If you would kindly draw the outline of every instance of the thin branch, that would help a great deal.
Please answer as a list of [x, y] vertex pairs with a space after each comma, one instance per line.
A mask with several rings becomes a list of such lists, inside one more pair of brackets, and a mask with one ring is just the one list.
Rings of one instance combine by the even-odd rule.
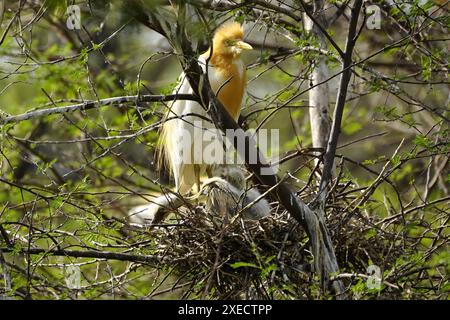
[[353, 51], [356, 41], [356, 33], [359, 15], [363, 1], [361, 0], [357, 0], [351, 10], [352, 13], [346, 43], [344, 56], [343, 54], [342, 70], [333, 119], [330, 138], [329, 139], [326, 152], [324, 156], [324, 167], [317, 199], [323, 208], [326, 200], [326, 189], [330, 181], [332, 171], [334, 164], [334, 159], [336, 152], [337, 145], [341, 129], [341, 125], [343, 113], [347, 95], [348, 84], [349, 84], [352, 72], [351, 68]]
[[[157, 265], [159, 261], [159, 257], [145, 255], [141, 254], [135, 254], [115, 252], [102, 251], [86, 250], [68, 250], [64, 249], [60, 250], [55, 249], [55, 250], [39, 248], [31, 248], [27, 249], [21, 249], [20, 252], [22, 254], [37, 255], [44, 254], [52, 256], [72, 257], [81, 258], [92, 258], [112, 260], [128, 261], [145, 263]], [[5, 247], [7, 248], [0, 248], [0, 251], [6, 253], [15, 251], [16, 250], [11, 248]]]
[[334, 40], [331, 36], [325, 29], [308, 9], [307, 6], [303, 0], [299, 0], [306, 14], [313, 22], [330, 43], [336, 50], [342, 59], [343, 58], [345, 57], [346, 52], [344, 53], [337, 43]]
[[[198, 98], [190, 94], [171, 94], [169, 95], [140, 95], [128, 96], [114, 97], [97, 100], [91, 100], [78, 104], [60, 107], [50, 108], [27, 112], [19, 115], [14, 116], [10, 115], [3, 118], [0, 117], [0, 125], [4, 125], [8, 123], [17, 123], [23, 121], [55, 114], [60, 114], [80, 110], [82, 111], [96, 108], [110, 105], [119, 106], [125, 103], [136, 102], [134, 103], [145, 102], [163, 102], [177, 100], [187, 100], [198, 101]], [[146, 108], [141, 106], [137, 109], [144, 109]]]

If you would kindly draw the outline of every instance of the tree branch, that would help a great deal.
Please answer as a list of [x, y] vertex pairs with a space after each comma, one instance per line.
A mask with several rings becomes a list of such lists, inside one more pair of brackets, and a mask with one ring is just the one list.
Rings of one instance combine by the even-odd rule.
[[[40, 248], [30, 248], [28, 249], [21, 249], [20, 252], [22, 254], [33, 254], [31, 255], [43, 254], [55, 256], [71, 257], [82, 258], [90, 258], [107, 259], [116, 260], [137, 262], [146, 263], [157, 265], [160, 260], [158, 257], [139, 254], [134, 254], [114, 252], [103, 251], [85, 250], [73, 250], [59, 249], [51, 250]], [[7, 248], [0, 248], [0, 252], [12, 252], [16, 249], [5, 247]]]
[[345, 50], [342, 61], [342, 72], [339, 85], [330, 136], [327, 146], [326, 152], [324, 156], [324, 166], [317, 199], [319, 204], [324, 207], [326, 199], [326, 189], [331, 179], [331, 176], [334, 163], [334, 159], [341, 128], [342, 117], [346, 99], [348, 86], [351, 78], [352, 69], [351, 68], [353, 51], [357, 38], [357, 27], [359, 15], [363, 1], [361, 0], [356, 0], [351, 10], [351, 17], [348, 34], [346, 42]]
[[[311, 128], [312, 142], [313, 148], [321, 148], [325, 151], [329, 136], [331, 125], [331, 119], [329, 109], [329, 88], [327, 79], [329, 79], [329, 70], [324, 55], [317, 55], [313, 61], [313, 68], [310, 75], [309, 92], [309, 111]], [[326, 42], [325, 37], [316, 24], [310, 19], [308, 15], [305, 15], [305, 29], [313, 35], [318, 40], [318, 50], [326, 50]], [[314, 13], [317, 19], [322, 23], [326, 20], [323, 13], [325, 4], [323, 0], [314, 0]], [[320, 85], [316, 85], [319, 83], [323, 83]]]
[[339, 46], [321, 24], [308, 9], [307, 6], [303, 0], [300, 0], [300, 3], [305, 13], [314, 24], [321, 32], [327, 39], [330, 43], [336, 50], [341, 57], [342, 58], [344, 58], [345, 54]]
[[[54, 114], [58, 114], [76, 111], [77, 110], [82, 110], [82, 111], [96, 108], [109, 105], [115, 105], [120, 106], [121, 104], [133, 102], [139, 103], [142, 102], [161, 102], [177, 100], [187, 100], [198, 101], [198, 99], [192, 95], [188, 94], [171, 94], [169, 95], [140, 95], [115, 97], [97, 100], [91, 100], [81, 103], [67, 106], [50, 108], [27, 112], [23, 114], [14, 116], [10, 115], [3, 117], [0, 114], [0, 125], [4, 125], [8, 123], [17, 123], [23, 121], [46, 116]], [[138, 109], [146, 109], [140, 106]]]

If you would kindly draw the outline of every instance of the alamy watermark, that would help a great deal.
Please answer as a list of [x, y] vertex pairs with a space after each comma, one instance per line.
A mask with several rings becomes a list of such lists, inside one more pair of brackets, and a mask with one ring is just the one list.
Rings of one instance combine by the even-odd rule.
[[68, 16], [66, 22], [67, 28], [70, 30], [80, 30], [81, 28], [81, 11], [79, 6], [77, 5], [71, 5], [67, 7], [66, 13]]
[[[260, 175], [271, 175], [277, 172], [279, 164], [279, 129], [261, 129], [256, 132], [252, 130], [245, 132], [241, 129], [226, 129], [225, 135], [220, 129], [210, 128], [205, 128], [202, 120], [193, 121], [193, 125], [177, 130], [174, 137], [169, 137], [176, 148], [176, 154], [172, 155], [174, 165], [187, 164], [206, 164], [210, 165], [223, 164], [242, 164], [246, 163], [253, 164], [262, 163]], [[257, 145], [259, 149], [253, 148], [248, 148], [248, 143]], [[267, 162], [264, 162], [265, 159], [271, 159]]]
[[382, 275], [380, 267], [376, 265], [371, 265], [367, 268], [366, 272], [368, 276], [366, 283], [367, 288], [370, 289], [380, 290], [381, 289]]
[[64, 272], [65, 278], [65, 282], [68, 288], [71, 289], [80, 289], [81, 287], [81, 271], [79, 266], [74, 265], [70, 265], [66, 267], [65, 266]]
[[366, 7], [366, 15], [367, 13], [366, 25], [367, 29], [372, 30], [377, 29], [377, 30], [381, 29], [381, 10], [379, 6], [375, 5], [370, 5]]

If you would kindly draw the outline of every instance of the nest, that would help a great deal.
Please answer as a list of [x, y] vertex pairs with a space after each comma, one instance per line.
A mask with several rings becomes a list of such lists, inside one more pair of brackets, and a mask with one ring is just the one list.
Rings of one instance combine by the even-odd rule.
[[[168, 270], [171, 275], [175, 275], [174, 289], [180, 283], [186, 284], [181, 298], [238, 299], [314, 299], [320, 297], [332, 297], [330, 292], [323, 292], [314, 269], [314, 258], [310, 250], [310, 244], [305, 231], [285, 210], [273, 205], [271, 214], [260, 219], [254, 220], [245, 219], [245, 212], [241, 212], [242, 206], [236, 208], [233, 198], [228, 198], [228, 202], [211, 205], [210, 199], [215, 192], [222, 191], [214, 183], [205, 198], [194, 203], [186, 203], [177, 209], [175, 217], [154, 229], [154, 252], [159, 258], [159, 269]], [[341, 272], [346, 273], [364, 274], [370, 264], [375, 264], [388, 268], [395, 263], [396, 258], [405, 252], [405, 247], [397, 242], [392, 242], [394, 235], [379, 229], [374, 234], [376, 218], [352, 219], [343, 224], [344, 209], [351, 199], [331, 197], [327, 207], [327, 223]], [[359, 280], [350, 277], [342, 279], [348, 291]], [[337, 188], [333, 191], [338, 194], [343, 192]], [[393, 298], [397, 295], [389, 292], [388, 296]]]
[[288, 295], [304, 296], [304, 292], [298, 292], [299, 286], [292, 286], [293, 283], [309, 284], [310, 274], [308, 269], [312, 258], [307, 249], [305, 233], [295, 220], [291, 219], [286, 212], [276, 212], [270, 216], [259, 220], [246, 220], [236, 216], [228, 218], [219, 216], [205, 210], [204, 206], [197, 206], [192, 212], [186, 209], [180, 210], [183, 218], [179, 223], [163, 228], [158, 228], [156, 241], [158, 249], [161, 253], [161, 266], [172, 267], [178, 278], [177, 282], [187, 279], [196, 284], [184, 292], [185, 297], [192, 295], [203, 297], [223, 299], [243, 298], [248, 299], [284, 298]]

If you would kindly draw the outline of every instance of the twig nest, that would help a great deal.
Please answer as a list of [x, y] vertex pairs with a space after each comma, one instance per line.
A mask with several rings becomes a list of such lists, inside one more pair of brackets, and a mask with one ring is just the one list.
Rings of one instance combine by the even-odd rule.
[[[271, 215], [258, 220], [249, 220], [232, 216], [227, 219], [218, 216], [215, 210], [208, 209], [206, 204], [197, 207], [194, 213], [186, 209], [180, 214], [181, 218], [177, 220], [178, 224], [174, 224], [170, 221], [169, 227], [159, 228], [155, 240], [156, 250], [161, 256], [161, 266], [165, 268], [172, 268], [179, 281], [191, 280], [198, 285], [188, 290], [190, 294], [200, 294], [203, 290], [212, 289], [215, 298], [268, 298], [265, 286], [273, 286], [279, 288], [286, 287], [293, 283], [307, 283], [309, 276], [309, 272], [303, 272], [305, 264], [309, 265], [311, 258], [310, 254], [305, 250], [306, 236], [300, 226], [284, 212], [275, 212]], [[216, 192], [217, 188], [212, 187], [212, 192]]]

